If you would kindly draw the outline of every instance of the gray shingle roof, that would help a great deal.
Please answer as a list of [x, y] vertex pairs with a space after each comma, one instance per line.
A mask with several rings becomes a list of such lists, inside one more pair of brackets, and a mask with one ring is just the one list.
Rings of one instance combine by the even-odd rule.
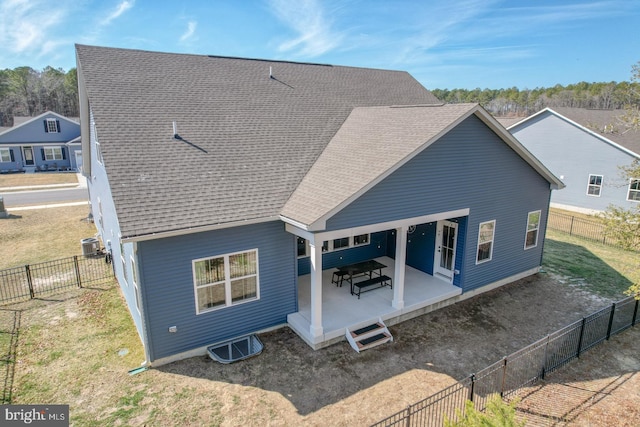
[[622, 123], [620, 117], [626, 112], [623, 110], [607, 110], [576, 108], [566, 108], [555, 107], [553, 110], [571, 120], [608, 139], [640, 155], [640, 132], [626, 129]]
[[[406, 72], [273, 61], [150, 52], [78, 45], [76, 49], [78, 63], [94, 118], [122, 234], [124, 238], [277, 216], [297, 186], [355, 107], [440, 103], [437, 99]], [[174, 120], [182, 140], [172, 139]]]
[[443, 134], [462, 118], [477, 108], [477, 104], [438, 105], [405, 107], [361, 107], [354, 110], [336, 134], [283, 208], [282, 215], [304, 224], [312, 224], [339, 208], [367, 189]]

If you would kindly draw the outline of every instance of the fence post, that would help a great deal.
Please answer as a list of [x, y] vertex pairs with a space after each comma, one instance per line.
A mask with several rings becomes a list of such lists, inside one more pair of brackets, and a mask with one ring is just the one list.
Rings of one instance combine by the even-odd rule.
[[574, 218], [576, 217], [572, 216], [571, 217], [570, 228], [569, 233], [571, 237], [572, 233], [574, 221]]
[[548, 335], [547, 334], [545, 347], [543, 355], [543, 361], [541, 373], [541, 379], [544, 380], [545, 378], [546, 371], [547, 357], [550, 335]]
[[611, 331], [613, 323], [615, 313], [616, 303], [612, 303], [611, 310], [611, 312], [609, 320], [608, 327], [607, 331], [606, 340], [609, 340], [610, 339]]
[[410, 426], [411, 418], [411, 405], [408, 405], [406, 409], [404, 410], [406, 411], [405, 422], [406, 427], [408, 427]]
[[581, 349], [583, 338], [586, 321], [586, 319], [584, 316], [582, 319], [580, 334], [577, 348], [576, 357], [578, 358], [580, 357]]
[[636, 298], [635, 305], [632, 321], [631, 325], [634, 326], [636, 323], [637, 316], [640, 300]]
[[471, 374], [470, 378], [471, 382], [470, 390], [469, 395], [469, 399], [472, 403], [473, 402], [474, 396], [475, 375], [476, 374]]
[[30, 297], [31, 299], [35, 298], [34, 290], [32, 280], [30, 269], [29, 265], [25, 265], [25, 269], [27, 278], [28, 285], [30, 293]]
[[500, 397], [503, 398], [504, 396], [504, 391], [506, 375], [507, 362], [507, 358], [506, 355], [503, 359], [503, 364], [502, 381], [501, 386]]
[[74, 266], [76, 275], [77, 283], [79, 288], [82, 288], [81, 277], [79, 269], [78, 257], [77, 256], [73, 256]]

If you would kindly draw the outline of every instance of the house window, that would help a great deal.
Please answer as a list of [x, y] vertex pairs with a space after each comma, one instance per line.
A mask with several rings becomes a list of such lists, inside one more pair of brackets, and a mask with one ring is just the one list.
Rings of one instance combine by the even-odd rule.
[[139, 292], [137, 274], [136, 264], [133, 255], [132, 255], [130, 259], [131, 264], [132, 278], [134, 291], [135, 301], [138, 312], [140, 312], [140, 305]]
[[628, 193], [627, 198], [628, 201], [633, 201], [640, 202], [640, 179], [635, 178], [631, 178], [630, 180]]
[[363, 234], [359, 235], [339, 238], [328, 241], [324, 241], [322, 247], [322, 252], [329, 252], [337, 250], [346, 249], [353, 247], [366, 245], [370, 243], [370, 234]]
[[301, 237], [297, 237], [297, 256], [300, 257], [304, 257], [309, 255], [309, 245], [307, 240]]
[[349, 247], [349, 240], [348, 236], [343, 238], [335, 239], [333, 241], [333, 249], [335, 250]]
[[492, 259], [492, 255], [494, 236], [496, 220], [480, 223], [479, 228], [478, 242], [477, 251], [477, 257], [476, 264], [477, 264], [489, 261]]
[[528, 214], [526, 235], [525, 240], [525, 244], [524, 248], [527, 249], [532, 248], [537, 246], [538, 233], [541, 213], [540, 209], [537, 211], [529, 212]]
[[589, 178], [588, 187], [587, 191], [587, 195], [598, 197], [600, 196], [601, 192], [603, 177], [602, 175], [591, 175], [590, 173]]
[[50, 119], [46, 119], [44, 123], [45, 127], [45, 132], [48, 133], [59, 133], [60, 131], [60, 127], [59, 122], [58, 120], [49, 118]]
[[10, 149], [0, 149], [0, 162], [11, 162], [13, 161], [12, 157], [13, 157]]
[[96, 155], [97, 161], [101, 164], [103, 164], [103, 158], [102, 156], [100, 143], [96, 141], [95, 148], [96, 146]]
[[63, 160], [63, 156], [62, 149], [61, 147], [47, 147], [43, 149], [44, 155], [44, 159], [42, 160], [50, 161], [59, 160]]
[[363, 235], [358, 235], [353, 237], [353, 246], [360, 246], [369, 244], [369, 240], [370, 236], [369, 234], [361, 234]]
[[127, 259], [125, 257], [124, 244], [123, 244], [121, 236], [119, 234], [119, 244], [121, 260], [123, 275], [125, 283], [128, 287], [127, 267], [125, 259]]
[[210, 310], [234, 305], [259, 298], [258, 261], [257, 249], [249, 251], [229, 254], [216, 257], [197, 260], [193, 261], [193, 270], [197, 314]]

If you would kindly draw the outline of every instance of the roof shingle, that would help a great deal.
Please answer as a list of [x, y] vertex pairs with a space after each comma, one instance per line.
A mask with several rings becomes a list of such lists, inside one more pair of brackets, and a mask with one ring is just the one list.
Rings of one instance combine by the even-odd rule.
[[[101, 149], [123, 237], [127, 238], [162, 232], [277, 216], [295, 189], [354, 108], [359, 107], [440, 103], [437, 99], [406, 72], [286, 62], [152, 52], [76, 45], [78, 68], [82, 75], [101, 145]], [[173, 120], [176, 124], [181, 140], [173, 139]]]

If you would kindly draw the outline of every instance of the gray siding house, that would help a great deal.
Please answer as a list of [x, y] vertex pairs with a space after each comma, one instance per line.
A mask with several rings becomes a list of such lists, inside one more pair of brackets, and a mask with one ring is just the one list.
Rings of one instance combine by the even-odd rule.
[[640, 159], [640, 133], [628, 130], [620, 123], [619, 116], [625, 112], [618, 110], [597, 110], [578, 108], [547, 108], [508, 127], [509, 131], [530, 151], [567, 185], [562, 192], [553, 192], [551, 202], [554, 207], [586, 213], [603, 212], [610, 204], [625, 208], [636, 206], [640, 203], [640, 176], [630, 180], [621, 176], [619, 166], [629, 166], [634, 160]]
[[[551, 191], [563, 185], [485, 110], [475, 104], [444, 105], [406, 72], [276, 61], [152, 52], [76, 45], [84, 162], [95, 223], [106, 249], [112, 253], [116, 274], [146, 352], [147, 362], [157, 365], [185, 357], [205, 354], [206, 345], [287, 325], [315, 350], [344, 339], [347, 332], [379, 320], [390, 325], [538, 272]], [[364, 261], [375, 261], [390, 284], [356, 296], [348, 282], [339, 281], [338, 268]]]
[[76, 157], [81, 160], [80, 144], [72, 142], [80, 137], [80, 126], [78, 122], [50, 111], [36, 117], [22, 118], [16, 118], [14, 126], [3, 130], [0, 134], [0, 173], [77, 169]]

